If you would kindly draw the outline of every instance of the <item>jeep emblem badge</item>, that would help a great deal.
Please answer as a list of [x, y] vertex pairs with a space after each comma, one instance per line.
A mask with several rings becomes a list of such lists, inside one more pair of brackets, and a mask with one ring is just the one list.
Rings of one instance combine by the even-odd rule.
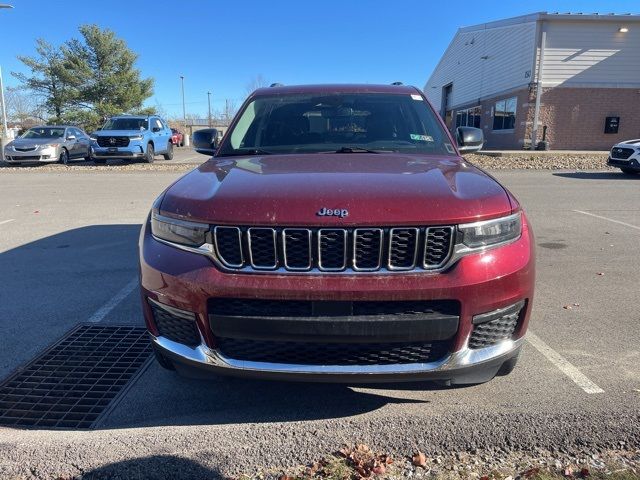
[[329, 209], [325, 207], [322, 207], [317, 213], [318, 216], [336, 216], [342, 218], [348, 216], [348, 210], [346, 209]]

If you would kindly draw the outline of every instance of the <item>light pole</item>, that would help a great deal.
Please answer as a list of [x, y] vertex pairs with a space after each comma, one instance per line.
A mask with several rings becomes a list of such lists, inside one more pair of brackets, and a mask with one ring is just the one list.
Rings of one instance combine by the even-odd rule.
[[182, 98], [183, 114], [183, 119], [186, 130], [186, 113], [185, 102], [184, 83], [184, 76], [180, 75], [181, 83]]
[[[4, 90], [2, 78], [2, 72], [0, 67], [0, 100], [2, 104], [2, 134], [0, 137], [0, 159], [4, 160], [4, 143], [8, 137], [8, 133], [6, 111], [5, 103]], [[7, 4], [0, 4], [0, 9], [12, 9], [14, 6]]]
[[1, 66], [0, 68], [0, 100], [2, 104], [2, 114], [3, 132], [3, 136], [2, 134], [3, 139], [8, 138], [8, 133], [7, 120], [5, 102], [4, 90]]
[[209, 91], [207, 92], [208, 98], [208, 125], [210, 129], [212, 126], [211, 106], [211, 92]]

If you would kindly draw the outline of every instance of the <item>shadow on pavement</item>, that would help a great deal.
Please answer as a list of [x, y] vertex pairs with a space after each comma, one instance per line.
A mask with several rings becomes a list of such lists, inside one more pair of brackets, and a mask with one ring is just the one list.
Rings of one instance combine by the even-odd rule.
[[192, 460], [172, 455], [157, 455], [153, 456], [122, 461], [113, 463], [85, 472], [82, 476], [82, 480], [123, 479], [142, 479], [153, 480], [176, 479], [211, 480], [227, 478], [216, 469], [207, 468]]
[[597, 172], [557, 172], [552, 174], [555, 176], [569, 178], [592, 180], [633, 180], [635, 179], [640, 180], [640, 174], [632, 175], [634, 174], [626, 174], [622, 172], [599, 171]]
[[[137, 242], [140, 225], [90, 225], [59, 233], [16, 247], [0, 254], [0, 329], [3, 333], [3, 347], [0, 351], [0, 379], [6, 377], [20, 365], [25, 364], [79, 323], [83, 323], [137, 274]], [[392, 398], [382, 391], [378, 394], [359, 392], [346, 385], [277, 382], [218, 377], [207, 380], [188, 379], [161, 369], [154, 361], [104, 421], [100, 428], [151, 425], [227, 424], [231, 423], [296, 421], [346, 417], [373, 411], [392, 403], [425, 403], [417, 400]], [[138, 296], [133, 292], [105, 317], [102, 324], [143, 325]], [[435, 388], [431, 385], [413, 384], [413, 389]], [[29, 320], [16, 322], [17, 318]]]

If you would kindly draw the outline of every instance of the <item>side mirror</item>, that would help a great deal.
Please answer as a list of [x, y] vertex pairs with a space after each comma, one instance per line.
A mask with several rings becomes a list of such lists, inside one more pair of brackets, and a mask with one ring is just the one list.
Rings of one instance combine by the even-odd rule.
[[192, 140], [195, 151], [202, 154], [209, 155], [214, 155], [218, 147], [218, 129], [208, 128], [194, 132]]
[[472, 127], [458, 127], [456, 130], [456, 140], [460, 153], [471, 153], [479, 151], [483, 147], [484, 139], [483, 131], [481, 129]]
[[65, 138], [68, 140], [76, 140], [76, 136], [74, 135], [70, 135]]

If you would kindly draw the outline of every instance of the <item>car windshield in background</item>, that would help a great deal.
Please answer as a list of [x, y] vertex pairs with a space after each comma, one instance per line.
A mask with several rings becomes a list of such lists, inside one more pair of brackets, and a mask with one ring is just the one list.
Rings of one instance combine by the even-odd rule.
[[316, 152], [360, 153], [367, 151], [388, 151], [451, 155], [455, 152], [448, 137], [428, 105], [419, 94], [384, 94], [359, 93], [321, 95], [307, 94], [258, 96], [246, 106], [228, 139], [221, 147], [218, 156], [249, 154]]
[[22, 137], [28, 139], [37, 139], [44, 138], [42, 139], [55, 138], [60, 138], [64, 136], [65, 129], [63, 128], [37, 127], [39, 128], [33, 128], [28, 130]]
[[143, 118], [117, 118], [115, 119], [109, 119], [103, 126], [102, 130], [144, 130], [148, 129], [148, 124], [147, 119]]

